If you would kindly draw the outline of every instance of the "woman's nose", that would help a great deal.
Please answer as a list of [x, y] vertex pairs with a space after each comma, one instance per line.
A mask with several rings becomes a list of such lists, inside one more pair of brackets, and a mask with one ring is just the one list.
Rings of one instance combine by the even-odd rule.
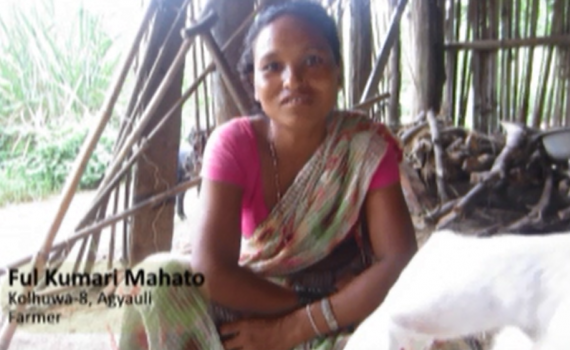
[[304, 82], [304, 78], [303, 73], [301, 69], [296, 67], [287, 67], [283, 72], [283, 77], [284, 87], [290, 90], [294, 90], [300, 87]]

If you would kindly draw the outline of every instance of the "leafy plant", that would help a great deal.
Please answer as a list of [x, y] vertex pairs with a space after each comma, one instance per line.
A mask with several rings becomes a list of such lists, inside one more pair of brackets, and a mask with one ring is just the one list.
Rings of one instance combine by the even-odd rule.
[[[110, 49], [114, 40], [101, 28], [100, 18], [88, 12], [81, 6], [64, 18], [55, 11], [54, 0], [35, 1], [26, 7], [21, 1], [18, 5], [8, 2], [0, 12], [0, 93], [0, 126], [16, 122], [39, 128], [49, 125], [62, 125], [71, 118], [77, 120], [87, 113], [98, 109], [102, 102], [112, 73], [117, 61], [117, 54]], [[66, 25], [56, 22], [64, 19]]]

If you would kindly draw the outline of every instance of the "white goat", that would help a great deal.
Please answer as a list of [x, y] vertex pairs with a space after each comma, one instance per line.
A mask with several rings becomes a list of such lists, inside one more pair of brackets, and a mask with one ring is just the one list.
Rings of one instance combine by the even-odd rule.
[[[529, 338], [535, 350], [570, 350], [570, 233], [538, 236], [504, 235], [488, 238], [459, 236], [451, 231], [441, 231], [433, 234], [405, 269], [381, 306], [375, 311], [358, 327], [346, 346], [344, 350], [428, 350], [434, 342], [448, 340], [511, 326], [517, 328]], [[526, 344], [522, 344], [518, 350], [524, 349]]]

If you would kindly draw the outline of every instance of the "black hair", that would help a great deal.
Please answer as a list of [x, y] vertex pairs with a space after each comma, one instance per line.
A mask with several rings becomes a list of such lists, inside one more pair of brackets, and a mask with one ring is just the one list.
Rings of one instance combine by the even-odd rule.
[[290, 15], [301, 19], [307, 22], [322, 34], [330, 46], [336, 64], [342, 68], [342, 61], [340, 43], [335, 21], [328, 15], [326, 11], [321, 5], [314, 1], [304, 0], [295, 0], [279, 4], [270, 6], [259, 13], [244, 39], [244, 47], [243, 52], [238, 64], [238, 71], [242, 81], [249, 93], [253, 94], [253, 84], [250, 78], [251, 74], [254, 70], [253, 57], [253, 45], [261, 30], [278, 18], [285, 15]]

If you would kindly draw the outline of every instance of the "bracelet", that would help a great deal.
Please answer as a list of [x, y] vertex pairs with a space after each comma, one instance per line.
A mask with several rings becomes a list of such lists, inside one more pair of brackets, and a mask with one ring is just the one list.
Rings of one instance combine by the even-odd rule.
[[333, 332], [337, 331], [339, 328], [338, 323], [334, 316], [330, 302], [328, 298], [323, 298], [321, 301], [321, 308], [322, 312], [330, 331]]
[[293, 287], [293, 289], [297, 296], [298, 301], [301, 306], [304, 306], [313, 302], [319, 299], [323, 295], [321, 291], [308, 288], [306, 288], [297, 285]]
[[322, 336], [321, 332], [318, 329], [311, 313], [310, 308], [310, 304], [307, 304], [305, 308], [310, 322], [313, 329], [316, 335], [320, 337], [321, 336]]

